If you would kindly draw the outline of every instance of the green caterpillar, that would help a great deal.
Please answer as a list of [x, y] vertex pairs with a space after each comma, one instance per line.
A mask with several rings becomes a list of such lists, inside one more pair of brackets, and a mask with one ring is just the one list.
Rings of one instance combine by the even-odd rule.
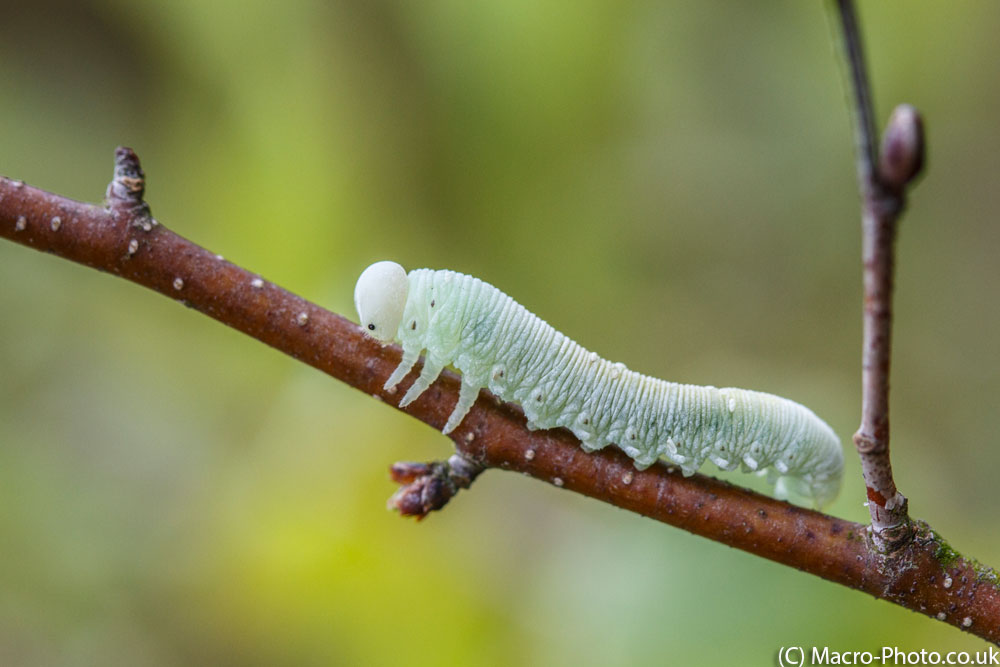
[[449, 363], [463, 373], [459, 399], [442, 432], [448, 433], [458, 426], [484, 386], [502, 399], [521, 404], [531, 429], [562, 427], [570, 429], [589, 453], [614, 443], [633, 459], [639, 470], [664, 457], [679, 466], [685, 475], [692, 475], [707, 459], [726, 470], [766, 473], [775, 483], [775, 494], [785, 498], [790, 490], [823, 505], [837, 496], [842, 476], [843, 456], [840, 441], [830, 427], [807, 408], [791, 400], [756, 391], [679, 384], [645, 376], [589, 352], [533, 314], [498, 289], [474, 277], [447, 270], [417, 269], [407, 274], [400, 265], [386, 260], [369, 266], [358, 279], [354, 299], [365, 333], [383, 343], [398, 341], [404, 349], [401, 362], [384, 385], [391, 390], [412, 370], [422, 350], [427, 350], [422, 372], [400, 401], [401, 408], [418, 398]]

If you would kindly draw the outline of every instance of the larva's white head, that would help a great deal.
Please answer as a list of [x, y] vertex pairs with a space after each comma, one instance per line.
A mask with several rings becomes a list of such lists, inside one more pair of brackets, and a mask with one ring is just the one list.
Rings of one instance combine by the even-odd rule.
[[400, 264], [390, 261], [380, 261], [371, 265], [362, 272], [356, 285], [354, 298], [361, 325], [366, 334], [382, 342], [388, 342], [394, 339], [403, 316], [409, 285], [406, 272]]

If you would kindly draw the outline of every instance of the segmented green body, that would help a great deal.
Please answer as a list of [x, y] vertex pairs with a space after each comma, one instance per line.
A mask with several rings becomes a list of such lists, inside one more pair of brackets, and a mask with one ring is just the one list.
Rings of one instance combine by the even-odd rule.
[[421, 375], [400, 402], [404, 406], [420, 395], [449, 363], [463, 373], [459, 400], [444, 429], [445, 434], [457, 427], [473, 404], [480, 389], [485, 387], [504, 400], [520, 403], [531, 428], [567, 427], [579, 438], [585, 450], [593, 451], [614, 443], [632, 458], [641, 470], [662, 457], [678, 465], [685, 474], [693, 474], [707, 459], [726, 470], [742, 467], [745, 471], [767, 472], [775, 482], [778, 495], [793, 491], [820, 504], [830, 501], [839, 491], [843, 464], [841, 443], [830, 427], [807, 408], [791, 400], [756, 391], [680, 384], [645, 376], [589, 352], [533, 314], [498, 289], [474, 277], [450, 271], [420, 269], [409, 272], [405, 306], [394, 337], [403, 345], [403, 360], [385, 385], [390, 389], [407, 375], [423, 350], [427, 350]]

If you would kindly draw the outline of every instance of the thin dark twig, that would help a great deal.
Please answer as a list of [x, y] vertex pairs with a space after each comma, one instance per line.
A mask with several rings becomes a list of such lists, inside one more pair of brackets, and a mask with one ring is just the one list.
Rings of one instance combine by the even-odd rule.
[[886, 133], [881, 164], [876, 153], [873, 104], [864, 61], [861, 36], [853, 0], [836, 0], [854, 100], [855, 135], [858, 149], [856, 163], [862, 199], [862, 240], [864, 299], [862, 381], [862, 420], [853, 439], [860, 457], [867, 491], [873, 545], [881, 552], [891, 552], [904, 546], [913, 536], [914, 528], [909, 518], [907, 499], [898, 491], [893, 477], [889, 453], [889, 374], [890, 370], [894, 249], [897, 221], [905, 206], [906, 186], [916, 177], [923, 165], [923, 135], [921, 118], [911, 106], [900, 106], [893, 114]]
[[[915, 538], [891, 558], [868, 550], [862, 525], [799, 507], [698, 474], [688, 478], [663, 461], [639, 472], [625, 453], [613, 448], [587, 455], [575, 437], [564, 429], [528, 431], [522, 411], [483, 395], [451, 436], [460, 457], [449, 460], [448, 483], [465, 486], [484, 468], [499, 468], [522, 473], [870, 594], [945, 621], [994, 642], [1000, 641], [1000, 588], [994, 571], [954, 552], [934, 532], [921, 524]], [[393, 406], [411, 383], [406, 379], [393, 393], [382, 386], [401, 359], [399, 346], [381, 347], [363, 334], [359, 326], [262, 279], [177, 235], [156, 222], [136, 196], [142, 182], [112, 184], [107, 208], [81, 203], [0, 177], [0, 237], [134, 281], [210, 316]], [[448, 371], [403, 411], [440, 430], [458, 398], [460, 379]], [[140, 173], [135, 155], [127, 149], [117, 152], [118, 173]], [[411, 482], [432, 471], [423, 468], [397, 474], [399, 481]], [[123, 196], [118, 186], [133, 194]]]
[[836, 0], [842, 28], [841, 32], [844, 42], [844, 56], [847, 62], [851, 86], [854, 96], [855, 133], [857, 146], [857, 168], [860, 185], [863, 193], [867, 192], [873, 182], [874, 174], [874, 166], [877, 162], [876, 143], [877, 132], [874, 119], [874, 105], [867, 73], [860, 28], [853, 0]]

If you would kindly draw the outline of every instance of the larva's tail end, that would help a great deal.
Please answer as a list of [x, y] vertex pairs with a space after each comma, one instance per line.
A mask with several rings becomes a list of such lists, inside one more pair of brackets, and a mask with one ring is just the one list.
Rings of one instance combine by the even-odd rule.
[[802, 499], [810, 501], [814, 508], [819, 510], [833, 502], [839, 494], [841, 483], [840, 474], [824, 479], [808, 481], [794, 476], [781, 476], [775, 482], [774, 491], [775, 497], [786, 501], [790, 497]]
[[810, 490], [817, 510], [829, 505], [836, 499], [839, 494], [841, 485], [841, 476], [837, 475], [836, 477], [820, 482], [813, 483]]
[[[842, 485], [843, 471], [843, 457], [840, 456], [827, 474], [816, 479], [815, 477], [810, 485], [810, 491], [817, 509], [830, 505], [838, 496]], [[837, 453], [843, 453], [838, 446]]]

